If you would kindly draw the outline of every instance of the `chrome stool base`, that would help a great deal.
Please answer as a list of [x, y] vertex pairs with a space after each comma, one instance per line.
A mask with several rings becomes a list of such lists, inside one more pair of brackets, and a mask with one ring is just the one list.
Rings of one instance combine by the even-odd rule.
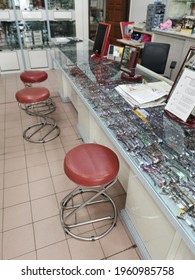
[[56, 106], [52, 98], [49, 98], [45, 101], [44, 101], [37, 103], [22, 105], [20, 103], [20, 108], [26, 111], [26, 113], [30, 115], [34, 115], [36, 110], [37, 113], [41, 113], [43, 115], [47, 115], [55, 111], [56, 110]]
[[[25, 130], [24, 129], [23, 135], [24, 139], [32, 143], [45, 143], [50, 141], [54, 139], [60, 135], [60, 129], [53, 118], [48, 116], [47, 115], [52, 112], [51, 109], [55, 110], [54, 106], [53, 108], [53, 103], [55, 107], [55, 105], [50, 97], [48, 99], [42, 102], [33, 103], [29, 104], [18, 103], [19, 107], [23, 110], [29, 115], [37, 117], [41, 118], [40, 119], [40, 121], [36, 123], [31, 125]], [[46, 102], [48, 107], [46, 108], [45, 106]]]
[[[103, 237], [109, 233], [113, 228], [116, 224], [117, 218], [117, 209], [113, 200], [109, 195], [105, 193], [107, 189], [113, 185], [116, 181], [116, 179], [106, 186], [102, 187], [101, 185], [100, 190], [92, 188], [84, 188], [79, 186], [75, 189], [69, 194], [61, 201], [61, 209], [60, 214], [61, 222], [65, 232], [71, 236], [80, 240], [87, 241], [94, 241], [99, 239]], [[96, 204], [100, 204], [101, 203], [108, 203], [112, 205], [113, 210], [111, 214], [103, 217], [91, 219], [79, 222], [77, 215], [81, 209], [88, 206], [92, 206]], [[98, 223], [102, 221], [106, 221], [107, 220], [111, 221], [107, 226], [106, 224], [106, 229], [102, 233], [90, 236], [86, 236], [72, 232], [74, 228], [79, 227], [86, 225]], [[96, 193], [84, 202], [74, 204], [74, 200], [78, 196], [82, 197], [86, 193]], [[76, 222], [68, 223], [69, 218], [73, 217]], [[98, 200], [95, 199], [101, 196], [103, 197]]]
[[[51, 117], [48, 119], [53, 120], [53, 123], [48, 123], [48, 121], [46, 118], [42, 117], [43, 121], [38, 123], [36, 123], [28, 127], [23, 133], [23, 135], [24, 139], [32, 143], [45, 143], [50, 141], [54, 139], [60, 135], [60, 129]], [[37, 129], [34, 129], [35, 128]]]

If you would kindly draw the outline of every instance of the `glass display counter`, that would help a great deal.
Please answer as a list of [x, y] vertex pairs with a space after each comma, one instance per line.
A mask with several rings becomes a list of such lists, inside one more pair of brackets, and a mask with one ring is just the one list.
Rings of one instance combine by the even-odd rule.
[[[195, 201], [195, 130], [175, 123], [164, 114], [164, 107], [162, 106], [145, 109], [132, 108], [120, 95], [115, 89], [116, 85], [125, 83], [122, 79], [119, 62], [107, 60], [98, 61], [90, 59], [93, 45], [89, 42], [77, 42], [71, 41], [65, 44], [58, 45], [52, 58], [55, 65], [59, 70], [59, 85], [61, 83], [60, 93], [64, 101], [71, 100], [78, 112], [78, 128], [82, 138], [87, 142], [95, 141], [111, 146], [119, 156], [121, 166], [119, 174], [119, 179], [127, 193], [126, 207], [122, 212], [124, 220], [140, 250], [143, 258], [162, 259], [195, 259], [195, 211], [194, 207]], [[136, 72], [142, 75], [144, 82], [153, 82], [162, 80], [162, 77], [138, 65]]]
[[[29, 69], [48, 69], [52, 67], [50, 60], [50, 48], [49, 41], [51, 37], [72, 36], [70, 37], [76, 36], [75, 2], [75, 0], [59, 0], [54, 1], [38, 0], [15, 0], [11, 1], [5, 0], [0, 0], [0, 52], [1, 50], [0, 71], [6, 73], [10, 71], [23, 71]], [[10, 51], [12, 52], [9, 60]], [[42, 58], [43, 63], [42, 64], [40, 58]]]

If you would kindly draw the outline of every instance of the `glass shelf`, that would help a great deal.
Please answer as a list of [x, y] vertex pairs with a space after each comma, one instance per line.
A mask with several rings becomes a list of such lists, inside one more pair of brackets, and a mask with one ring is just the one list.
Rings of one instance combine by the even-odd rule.
[[12, 9], [13, 8], [12, 1], [8, 0], [0, 0], [0, 9]]
[[166, 14], [166, 18], [170, 17], [171, 18], [176, 18], [178, 19], [183, 17], [184, 16], [195, 16], [195, 9], [193, 8], [195, 4], [194, 0], [176, 0], [168, 0], [167, 3]]
[[89, 0], [89, 39], [90, 39], [94, 41], [97, 28], [98, 24], [100, 21], [104, 21], [105, 17], [105, 5], [104, 1], [100, 0], [101, 1], [93, 0]]
[[17, 29], [15, 22], [12, 22], [0, 21], [0, 50], [11, 50], [18, 49], [20, 48], [19, 43]]
[[60, 37], [76, 37], [76, 30], [75, 21], [50, 21], [50, 24], [51, 38]]
[[55, 9], [66, 9], [64, 10], [74, 9], [75, 7], [75, 5], [74, 0], [48, 0], [48, 9], [52, 10]]
[[[10, 50], [23, 48], [26, 49], [45, 48], [49, 47], [49, 41], [50, 37], [76, 37], [76, 29], [74, 16], [75, 0], [56, 0], [48, 1], [48, 8], [44, 0], [14, 0], [14, 6], [12, 6], [12, 1], [4, 0], [0, 0], [0, 13], [1, 17], [0, 26], [0, 50]], [[45, 8], [49, 10], [47, 15]], [[56, 18], [53, 13], [57, 13]], [[54, 9], [53, 11], [49, 11], [50, 9]]]

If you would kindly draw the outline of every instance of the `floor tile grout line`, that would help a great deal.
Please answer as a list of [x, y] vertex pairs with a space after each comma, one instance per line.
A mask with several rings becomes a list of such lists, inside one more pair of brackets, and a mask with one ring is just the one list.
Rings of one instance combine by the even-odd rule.
[[[3, 259], [3, 234], [4, 218], [4, 193], [5, 177], [5, 130], [4, 132], [4, 137], [3, 158], [3, 182], [2, 197], [3, 195], [2, 201], [3, 199], [2, 204], [2, 211], [1, 216], [2, 214], [1, 220], [2, 218], [1, 227], [2, 225], [1, 232], [2, 233], [1, 240], [2, 244], [1, 248], [0, 259]], [[6, 117], [5, 110], [6, 112], [6, 108], [4, 108], [4, 131], [5, 129]]]
[[31, 199], [30, 192], [29, 177], [27, 164], [26, 149], [24, 141], [24, 140], [23, 138], [24, 151], [25, 151], [24, 155], [25, 153], [26, 168], [26, 172], [27, 180], [28, 190], [29, 200], [30, 206], [31, 218], [32, 224], [33, 236], [34, 244], [36, 259], [37, 259], [36, 243], [35, 232], [35, 230], [33, 220], [32, 204]]
[[[31, 199], [30, 189], [30, 185], [28, 172], [27, 161], [28, 148], [25, 144], [23, 139], [23, 145], [25, 152], [25, 163], [27, 176], [28, 180], [27, 179], [29, 198], [29, 202], [31, 206], [30, 208], [31, 212], [31, 217], [33, 229], [34, 244], [35, 248], [36, 259], [38, 259], [35, 236], [34, 224], [37, 222], [47, 219], [51, 218], [50, 217], [39, 220], [34, 222], [33, 219], [32, 207], [32, 203], [33, 199]], [[61, 101], [60, 96], [55, 95], [51, 97], [56, 99], [54, 100], [57, 101], [57, 105], [59, 106], [59, 116], [61, 113], [66, 115], [66, 116], [70, 122], [70, 127], [74, 129], [76, 134], [77, 134], [76, 127], [70, 120], [75, 118], [71, 112], [72, 117], [70, 117], [67, 110], [69, 110], [68, 106], [66, 107], [62, 104], [60, 102]], [[63, 192], [64, 191], [56, 192], [56, 190], [54, 184], [53, 177], [56, 177], [52, 175], [51, 170], [49, 166], [49, 159], [46, 152], [46, 148], [44, 144], [44, 151], [46, 154], [47, 162], [49, 169], [50, 176], [47, 178], [50, 178], [52, 182], [52, 185], [56, 199], [57, 204], [59, 210], [59, 205], [58, 200], [59, 194]], [[72, 145], [67, 145], [63, 143], [63, 141], [59, 136], [60, 142], [61, 144], [65, 155], [67, 148], [65, 147], [69, 147]], [[71, 239], [66, 237], [65, 235], [65, 239], [67, 242], [70, 257], [71, 257], [72, 260], [72, 255], [71, 248], [70, 248], [68, 240], [70, 240]], [[1, 103], [0, 104], [1, 105], [9, 105], [17, 103], [16, 101], [9, 101]], [[4, 165], [5, 163], [5, 133], [4, 135]], [[4, 181], [3, 182], [3, 190], [5, 190], [4, 185], [5, 187], [5, 171], [3, 174]], [[21, 116], [20, 119], [21, 125], [24, 121], [24, 120]], [[14, 79], [16, 82], [19, 77], [19, 74], [18, 76], [14, 77]], [[103, 246], [102, 245], [102, 249], [104, 256], [106, 255], [105, 254]], [[59, 242], [55, 242], [49, 245], [48, 246], [59, 243], [60, 241]], [[122, 252], [128, 250], [128, 247], [127, 249], [120, 251]], [[81, 140], [81, 138], [77, 137], [77, 140]], [[55, 215], [51, 217], [59, 216], [59, 214]], [[52, 92], [56, 92], [55, 91], [52, 87]], [[4, 122], [4, 129], [6, 129], [5, 124]], [[115, 195], [115, 197], [121, 196], [120, 195]], [[17, 88], [21, 85], [17, 84]], [[108, 257], [104, 257], [103, 259], [107, 259]], [[32, 181], [34, 182], [39, 181], [41, 180], [35, 180], [37, 181]], [[6, 114], [6, 109], [5, 107], [5, 116]], [[23, 256], [26, 254], [23, 254], [19, 256]], [[50, 87], [50, 84], [46, 85]], [[2, 234], [2, 240], [3, 238], [3, 232]], [[46, 197], [50, 196], [51, 195], [47, 195]], [[46, 245], [42, 248], [47, 247]], [[21, 110], [20, 112], [20, 117], [21, 115]], [[113, 255], [113, 256], [118, 254], [118, 253]], [[2, 245], [2, 249], [3, 251], [3, 247]], [[3, 254], [2, 252], [2, 256], [3, 258]], [[3, 245], [3, 240], [2, 243]], [[30, 251], [33, 252], [35, 251]]]
[[[4, 235], [3, 231], [4, 225], [4, 203], [5, 187], [5, 141], [6, 135], [5, 130], [4, 132], [4, 152], [3, 163], [4, 161], [3, 168], [3, 195], [2, 210], [2, 244], [1, 249], [2, 247], [1, 252], [1, 259], [3, 259], [4, 251], [3, 245], [4, 239]], [[4, 130], [6, 129], [6, 105], [5, 103], [4, 114]]]
[[121, 253], [125, 252], [129, 250], [136, 249], [137, 247], [135, 244], [119, 252], [113, 254], [106, 257], [106, 259], [108, 259], [117, 255]]

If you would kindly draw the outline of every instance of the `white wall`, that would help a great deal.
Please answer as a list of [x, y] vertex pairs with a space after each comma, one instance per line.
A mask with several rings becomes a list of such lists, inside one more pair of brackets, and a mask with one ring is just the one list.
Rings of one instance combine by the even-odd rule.
[[129, 19], [131, 21], [137, 22], [136, 23], [145, 21], [146, 20], [147, 8], [148, 4], [153, 4], [154, 2], [154, 0], [131, 0], [130, 10]]
[[[146, 21], [147, 9], [148, 4], [152, 4], [156, 1], [152, 0], [131, 0], [130, 10], [129, 19], [131, 21], [133, 21], [137, 23], [140, 22]], [[163, 4], [166, 4], [167, 0], [161, 0], [162, 5]]]
[[82, 40], [90, 38], [89, 37], [89, 23], [88, 19], [89, 17], [88, 10], [89, 12], [88, 4], [88, 0], [75, 0], [75, 10], [76, 28], [76, 36]]

